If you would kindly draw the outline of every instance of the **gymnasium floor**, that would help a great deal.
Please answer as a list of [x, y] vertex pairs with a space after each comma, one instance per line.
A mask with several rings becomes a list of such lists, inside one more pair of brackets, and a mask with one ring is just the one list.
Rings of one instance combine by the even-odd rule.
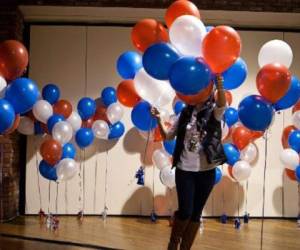
[[[166, 249], [168, 239], [170, 230], [168, 220], [164, 219], [157, 220], [157, 223], [153, 223], [147, 218], [108, 217], [105, 223], [100, 217], [90, 216], [85, 216], [82, 224], [76, 217], [68, 216], [61, 216], [59, 230], [54, 232], [47, 230], [45, 224], [41, 224], [37, 216], [28, 216], [24, 217], [20, 217], [11, 222], [0, 224], [0, 250], [15, 249], [36, 249], [74, 250], [93, 249], [151, 249], [155, 250]], [[204, 231], [198, 235], [195, 243], [193, 249], [212, 250], [222, 249], [223, 250], [252, 250], [260, 249], [261, 220], [251, 219], [248, 225], [242, 225], [239, 230], [234, 229], [232, 221], [225, 225], [214, 219], [204, 219]], [[266, 219], [264, 224], [263, 245], [263, 250], [300, 250], [300, 230], [295, 220]]]

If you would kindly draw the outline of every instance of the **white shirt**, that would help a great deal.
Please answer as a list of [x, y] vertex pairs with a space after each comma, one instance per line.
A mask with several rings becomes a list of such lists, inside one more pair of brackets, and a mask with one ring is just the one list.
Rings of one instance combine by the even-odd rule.
[[[199, 133], [197, 130], [196, 122], [196, 118], [198, 111], [195, 107], [190, 120], [187, 125], [186, 132], [184, 140], [184, 147], [180, 157], [180, 161], [178, 163], [177, 167], [183, 170], [188, 171], [196, 172], [210, 170], [216, 166], [213, 164], [209, 164], [206, 159], [202, 146], [199, 139]], [[168, 131], [167, 138], [174, 138], [177, 134], [179, 115]], [[220, 107], [214, 106], [214, 116], [216, 120], [221, 121], [226, 107]]]

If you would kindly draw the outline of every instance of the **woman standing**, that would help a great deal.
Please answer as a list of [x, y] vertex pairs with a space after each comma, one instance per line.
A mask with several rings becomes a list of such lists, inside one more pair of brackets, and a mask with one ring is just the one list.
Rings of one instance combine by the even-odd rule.
[[214, 95], [211, 95], [205, 102], [194, 105], [189, 105], [183, 109], [179, 117], [168, 131], [161, 121], [159, 112], [156, 108], [152, 108], [151, 113], [158, 119], [158, 123], [162, 134], [166, 140], [170, 140], [176, 137], [176, 145], [173, 156], [173, 167], [176, 167], [176, 184], [178, 200], [178, 209], [175, 213], [175, 217], [168, 247], [169, 250], [176, 250], [180, 242], [180, 250], [190, 249], [200, 226], [200, 218], [206, 202], [214, 186], [215, 178], [215, 167], [224, 163], [226, 159], [221, 142], [222, 133], [221, 126], [221, 120], [225, 109], [226, 103], [222, 77], [217, 77], [217, 101], [214, 100]]

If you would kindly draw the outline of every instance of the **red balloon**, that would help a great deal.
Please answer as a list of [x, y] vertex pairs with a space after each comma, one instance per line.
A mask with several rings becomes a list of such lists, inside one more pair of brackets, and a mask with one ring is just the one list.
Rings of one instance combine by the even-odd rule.
[[4, 135], [8, 135], [12, 133], [18, 128], [20, 121], [20, 116], [18, 113], [15, 117], [15, 120], [12, 126], [12, 127], [9, 128], [9, 129], [5, 131]]
[[131, 80], [125, 80], [120, 83], [117, 88], [117, 97], [120, 102], [121, 103], [125, 106], [130, 107], [134, 107], [141, 99], [137, 93], [134, 87], [134, 82]]
[[[233, 100], [231, 92], [227, 90], [223, 91], [225, 92], [225, 95], [227, 106], [230, 106], [232, 104], [232, 100]], [[218, 92], [216, 89], [215, 96], [215, 100], [219, 99], [218, 98]]]
[[292, 169], [285, 168], [285, 172], [287, 176], [288, 176], [290, 180], [296, 181], [297, 180], [295, 171], [291, 170]]
[[25, 71], [28, 64], [28, 52], [24, 45], [18, 41], [14, 40], [6, 40], [0, 44], [0, 73], [4, 78], [8, 80], [12, 80], [18, 77], [22, 76]]
[[65, 117], [66, 120], [71, 114], [73, 109], [72, 110], [72, 106], [70, 102], [66, 100], [60, 100], [54, 104], [53, 107], [53, 111], [55, 114], [59, 114]]
[[162, 135], [159, 127], [156, 127], [154, 130], [153, 136], [154, 138], [154, 142], [160, 142], [164, 140], [163, 135]]
[[288, 69], [288, 68], [283, 65], [276, 63], [272, 63], [274, 64], [268, 64], [261, 68], [257, 75], [256, 80], [256, 82], [257, 88], [260, 94], [268, 101], [272, 103], [274, 103], [281, 99], [286, 93], [288, 90], [290, 86], [291, 78], [291, 74]]
[[232, 137], [233, 142], [237, 147], [240, 150], [244, 149], [251, 141], [252, 137], [252, 134], [250, 130], [242, 126], [238, 126], [233, 130]]
[[178, 92], [177, 93], [177, 97], [187, 104], [191, 105], [195, 105], [206, 101], [212, 93], [213, 89], [213, 83], [210, 83], [205, 89], [201, 90], [198, 94], [194, 95], [184, 95]]
[[94, 122], [94, 117], [92, 117], [87, 120], [82, 121], [82, 127], [85, 128], [92, 128], [92, 126]]
[[262, 131], [254, 131], [250, 130], [252, 135], [252, 139], [253, 141], [260, 138], [264, 135], [264, 132]]
[[283, 148], [288, 148], [290, 147], [288, 141], [288, 140], [290, 133], [298, 129], [296, 128], [292, 125], [289, 126], [283, 129], [281, 140]]
[[184, 15], [191, 15], [199, 18], [200, 20], [200, 14], [198, 8], [192, 2], [185, 0], [179, 0], [177, 1], [176, 1], [172, 4], [170, 6], [167, 10], [165, 16], [165, 20], [168, 27], [170, 28], [170, 27], [177, 17]]
[[61, 159], [62, 153], [62, 148], [61, 144], [57, 141], [53, 139], [46, 139], [42, 144], [40, 148], [40, 151], [41, 155], [46, 162], [52, 166], [53, 166]]
[[239, 34], [232, 28], [228, 26], [217, 26], [208, 33], [205, 37], [203, 41], [202, 48], [204, 58], [214, 73], [221, 73], [227, 69], [236, 61], [240, 54], [241, 50], [241, 40]]
[[295, 112], [300, 110], [300, 99], [294, 106], [292, 110], [292, 113], [296, 113]]
[[106, 114], [106, 107], [102, 104], [100, 104], [97, 108], [95, 114], [93, 118], [94, 121], [99, 120], [103, 120], [107, 122], [108, 124], [109, 122], [109, 121]]
[[147, 48], [153, 44], [160, 42], [168, 42], [169, 40], [168, 32], [167, 31], [161, 23], [153, 19], [144, 19], [136, 23], [136, 24], [133, 28], [131, 33], [131, 37], [133, 44], [139, 51], [144, 52]]

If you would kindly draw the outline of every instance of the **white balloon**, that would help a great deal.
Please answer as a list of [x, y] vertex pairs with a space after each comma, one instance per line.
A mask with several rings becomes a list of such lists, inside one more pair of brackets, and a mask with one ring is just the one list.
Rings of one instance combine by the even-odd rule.
[[170, 188], [174, 188], [176, 186], [175, 179], [175, 168], [171, 169], [171, 166], [167, 166], [169, 167], [164, 167], [160, 172], [160, 179], [163, 185], [164, 185]]
[[62, 160], [56, 165], [56, 171], [58, 179], [58, 181], [66, 181], [72, 179], [78, 172], [78, 165], [74, 159], [66, 158]]
[[189, 15], [184, 15], [179, 17], [175, 20], [171, 26], [169, 31], [170, 41], [179, 52], [184, 55], [189, 56], [193, 56], [198, 57], [202, 56], [202, 42], [207, 33], [206, 29], [204, 25], [201, 20], [193, 16]]
[[74, 134], [75, 133], [80, 129], [82, 124], [82, 120], [79, 114], [78, 113], [73, 111], [69, 117], [66, 121], [72, 126], [73, 130]]
[[293, 125], [298, 129], [300, 129], [300, 110], [298, 111], [296, 111], [293, 115], [292, 120], [293, 118]]
[[1, 76], [0, 77], [0, 98], [4, 97], [7, 84], [6, 80]]
[[59, 121], [61, 122], [56, 123], [53, 128], [52, 133], [53, 139], [57, 140], [59, 142], [63, 145], [67, 143], [71, 140], [73, 135], [73, 131], [72, 127], [68, 122], [64, 121]]
[[284, 164], [285, 168], [288, 168], [294, 171], [299, 164], [299, 157], [298, 153], [294, 150], [289, 148], [290, 149], [285, 149], [281, 152], [280, 157], [281, 162]]
[[227, 124], [222, 120], [221, 122], [222, 136], [222, 140], [223, 140], [227, 137], [229, 132], [229, 128]]
[[48, 102], [44, 100], [38, 100], [34, 105], [32, 111], [35, 118], [39, 121], [43, 123], [47, 124], [49, 117], [53, 115], [53, 110], [52, 105]]
[[92, 128], [93, 132], [95, 136], [96, 137], [100, 139], [107, 139], [110, 131], [107, 122], [102, 120], [97, 120], [93, 123]]
[[147, 74], [143, 68], [139, 70], [134, 79], [134, 83], [135, 89], [140, 97], [151, 104], [151, 105], [156, 107], [159, 108], [164, 106], [170, 103], [173, 99], [175, 95], [175, 92], [168, 81], [163, 81], [152, 78], [151, 76]]
[[34, 129], [34, 123], [29, 117], [23, 116], [20, 118], [20, 122], [19, 125], [17, 129], [18, 132], [25, 135], [33, 135], [35, 130]]
[[118, 103], [112, 103], [112, 104], [108, 106], [107, 111], [106, 110], [107, 117], [111, 124], [114, 124], [122, 119], [124, 112], [123, 107]]
[[266, 65], [266, 64], [275, 63], [279, 63], [287, 67], [288, 68], [290, 67], [293, 59], [293, 53], [291, 47], [285, 42], [281, 40], [271, 40], [263, 45], [260, 50], [259, 52], [258, 59], [259, 66], [262, 67]]
[[251, 142], [248, 146], [241, 151], [241, 160], [248, 161], [246, 162], [251, 163], [256, 159], [258, 151], [257, 153], [257, 147], [252, 143]]
[[166, 167], [170, 166], [171, 162], [170, 157], [167, 152], [163, 149], [156, 149], [153, 153], [152, 157], [152, 161], [155, 166], [160, 170]]
[[244, 161], [241, 160], [241, 161], [236, 162], [233, 167], [232, 172], [232, 173], [234, 177], [237, 181], [242, 181], [246, 180], [250, 177], [251, 173], [251, 167], [248, 162]]

